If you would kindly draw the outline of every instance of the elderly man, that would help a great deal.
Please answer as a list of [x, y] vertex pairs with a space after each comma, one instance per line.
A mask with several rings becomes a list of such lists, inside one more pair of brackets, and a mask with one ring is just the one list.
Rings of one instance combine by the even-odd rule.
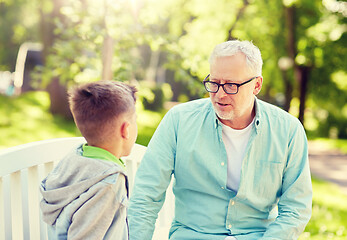
[[197, 100], [176, 106], [167, 113], [152, 138], [147, 151], [137, 173], [133, 195], [130, 202], [129, 217], [130, 240], [151, 240], [157, 214], [165, 199], [165, 193], [172, 176], [174, 177], [173, 191], [175, 195], [175, 216], [170, 230], [169, 239], [176, 240], [212, 240], [297, 239], [304, 229], [311, 216], [312, 190], [308, 160], [307, 140], [303, 127], [295, 117], [280, 109], [256, 98], [262, 87], [262, 60], [260, 50], [250, 42], [234, 40], [222, 43], [216, 46], [210, 57], [210, 73], [204, 80], [205, 87], [211, 98]]

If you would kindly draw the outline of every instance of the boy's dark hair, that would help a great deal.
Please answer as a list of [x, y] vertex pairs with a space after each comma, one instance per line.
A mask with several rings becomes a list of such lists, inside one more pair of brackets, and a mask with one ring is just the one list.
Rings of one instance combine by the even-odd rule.
[[84, 84], [73, 89], [69, 93], [69, 103], [75, 122], [81, 133], [84, 136], [88, 143], [96, 143], [100, 144], [105, 142], [110, 134], [114, 134], [112, 130], [114, 129], [115, 119], [122, 114], [131, 111], [135, 111], [135, 107], [136, 97], [135, 99], [136, 88], [127, 84], [121, 82], [109, 81], [103, 80], [105, 81], [100, 81]]

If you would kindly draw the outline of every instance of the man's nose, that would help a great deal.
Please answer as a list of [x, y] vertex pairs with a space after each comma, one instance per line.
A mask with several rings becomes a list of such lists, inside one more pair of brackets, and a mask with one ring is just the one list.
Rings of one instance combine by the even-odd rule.
[[228, 95], [224, 90], [224, 89], [221, 85], [218, 90], [215, 94], [216, 94], [216, 97], [221, 98], [222, 98]]

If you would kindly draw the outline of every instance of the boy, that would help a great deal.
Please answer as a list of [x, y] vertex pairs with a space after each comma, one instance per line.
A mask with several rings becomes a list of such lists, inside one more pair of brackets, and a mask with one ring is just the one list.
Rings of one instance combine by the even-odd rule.
[[128, 229], [126, 217], [126, 210], [128, 198], [127, 181], [124, 164], [120, 157], [129, 155], [137, 136], [137, 131], [135, 107], [135, 88], [120, 82], [108, 81], [98, 81], [80, 86], [70, 92], [69, 101], [74, 120], [77, 126], [87, 143], [80, 146], [60, 161], [56, 168], [42, 181], [40, 189], [43, 197], [40, 206], [44, 220], [48, 225], [48, 233], [49, 239], [115, 239], [123, 240], [128, 239]]

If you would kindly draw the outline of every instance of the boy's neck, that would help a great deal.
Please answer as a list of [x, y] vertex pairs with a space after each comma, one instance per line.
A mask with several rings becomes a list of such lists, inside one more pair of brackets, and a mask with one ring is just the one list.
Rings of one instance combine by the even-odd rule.
[[122, 154], [122, 148], [118, 145], [120, 144], [106, 145], [96, 145], [90, 144], [88, 143], [89, 146], [97, 147], [105, 150], [109, 152], [117, 158], [120, 159], [120, 158]]

